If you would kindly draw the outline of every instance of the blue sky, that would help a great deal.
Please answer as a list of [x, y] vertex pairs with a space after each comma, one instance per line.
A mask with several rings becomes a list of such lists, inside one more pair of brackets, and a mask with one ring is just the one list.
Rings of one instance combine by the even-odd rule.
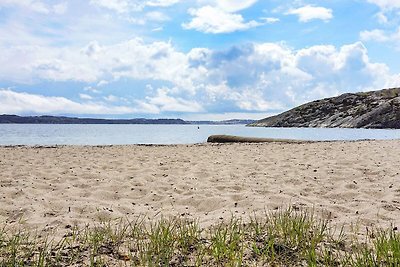
[[49, 114], [88, 117], [123, 118], [132, 117], [202, 119], [264, 118], [306, 102], [347, 92], [365, 91], [400, 86], [400, 0], [329, 0], [325, 1], [231, 0], [69, 0], [0, 0], [0, 113], [27, 115]]

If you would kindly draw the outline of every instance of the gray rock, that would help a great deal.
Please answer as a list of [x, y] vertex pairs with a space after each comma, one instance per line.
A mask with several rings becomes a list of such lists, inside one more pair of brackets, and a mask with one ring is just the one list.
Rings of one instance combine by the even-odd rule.
[[275, 116], [269, 117], [248, 125], [248, 126], [269, 127], [317, 127], [332, 128], [336, 127], [345, 128], [375, 128], [379, 129], [390, 128], [400, 129], [400, 88], [393, 88], [376, 91], [356, 93], [347, 93], [336, 97], [319, 100], [304, 104], [300, 106]]

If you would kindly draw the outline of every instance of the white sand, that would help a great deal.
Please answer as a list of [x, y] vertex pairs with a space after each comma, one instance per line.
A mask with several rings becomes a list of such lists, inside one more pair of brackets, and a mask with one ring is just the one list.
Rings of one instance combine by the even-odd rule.
[[222, 218], [229, 218], [233, 214], [247, 217], [253, 214], [289, 205], [313, 208], [329, 217], [334, 225], [357, 224], [362, 228], [373, 226], [387, 227], [400, 225], [400, 141], [364, 141], [360, 142], [330, 142], [297, 144], [279, 143], [250, 144], [151, 146], [114, 146], [98, 147], [64, 146], [54, 148], [0, 147], [0, 219], [3, 225], [26, 225], [32, 228], [44, 229], [63, 228], [67, 225], [81, 225], [116, 218], [133, 218], [141, 213], [151, 219], [172, 216], [183, 216], [199, 219], [204, 226], [217, 222]]

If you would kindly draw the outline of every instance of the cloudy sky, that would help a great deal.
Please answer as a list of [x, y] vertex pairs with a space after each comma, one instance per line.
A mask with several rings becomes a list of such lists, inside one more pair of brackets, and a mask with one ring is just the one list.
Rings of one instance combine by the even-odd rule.
[[162, 117], [192, 119], [262, 118], [308, 101], [349, 92], [363, 91], [400, 86], [400, 0], [301, 0], [297, 1], [273, 0], [31, 0], [0, 0], [0, 113], [27, 115], [43, 114], [115, 118], [140, 117]]

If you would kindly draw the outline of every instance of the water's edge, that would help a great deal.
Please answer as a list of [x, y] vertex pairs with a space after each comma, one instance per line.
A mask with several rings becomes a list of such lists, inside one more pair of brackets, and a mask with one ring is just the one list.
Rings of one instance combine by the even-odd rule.
[[291, 139], [309, 141], [330, 141], [381, 140], [400, 139], [400, 129], [359, 129], [337, 128], [277, 128], [247, 127], [243, 125], [130, 125], [91, 124], [89, 125], [81, 124], [70, 124], [66, 125], [58, 124], [2, 124], [0, 127], [0, 146], [15, 145], [124, 145], [136, 144], [151, 145], [194, 144], [206, 143], [208, 137], [212, 135], [230, 135], [254, 138], [285, 139]]

